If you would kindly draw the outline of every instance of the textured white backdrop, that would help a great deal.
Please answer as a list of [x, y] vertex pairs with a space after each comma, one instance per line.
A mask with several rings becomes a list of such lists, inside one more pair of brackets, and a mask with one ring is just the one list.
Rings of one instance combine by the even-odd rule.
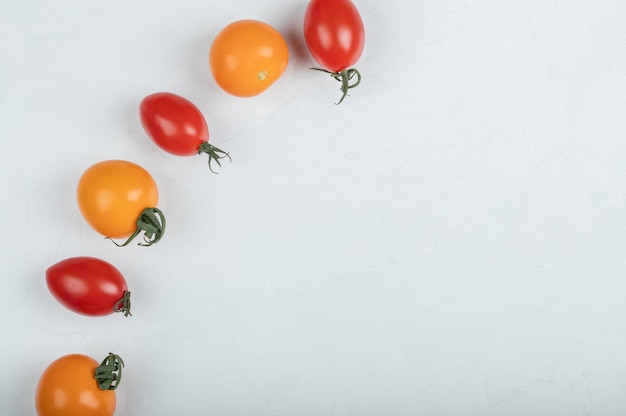
[[[33, 415], [34, 388], [43, 369], [60, 355], [78, 351], [99, 359], [113, 350], [128, 364], [118, 393], [118, 415], [401, 416], [408, 415], [469, 416], [626, 415], [626, 2], [611, 0], [501, 0], [399, 1], [355, 0], [366, 26], [366, 49], [358, 64], [364, 82], [338, 107], [338, 83], [314, 70], [301, 33], [306, 0], [231, 1], [27, 0], [0, 3], [0, 323], [1, 335], [0, 415]], [[114, 157], [144, 165], [157, 180], [168, 225], [164, 239], [155, 246], [117, 248], [94, 232], [81, 218], [73, 196], [79, 175], [93, 162]], [[213, 38], [224, 25], [242, 18], [255, 18], [273, 25], [286, 37], [291, 55], [286, 74], [264, 94], [247, 100], [226, 95], [212, 80], [206, 58]], [[133, 317], [84, 318], [61, 307], [47, 291], [43, 272], [54, 262], [76, 255], [94, 255], [115, 264], [125, 275], [133, 295]], [[148, 140], [138, 121], [138, 104], [146, 94], [169, 90], [193, 100], [207, 117], [213, 143], [231, 152], [233, 161], [214, 176], [203, 157], [182, 158], [163, 153]]]

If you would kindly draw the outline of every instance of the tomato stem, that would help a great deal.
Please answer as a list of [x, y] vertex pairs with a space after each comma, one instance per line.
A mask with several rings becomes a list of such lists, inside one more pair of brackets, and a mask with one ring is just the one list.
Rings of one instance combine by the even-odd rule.
[[130, 297], [130, 291], [124, 291], [123, 294], [122, 298], [115, 304], [114, 308], [114, 312], [123, 312], [123, 313], [125, 317], [132, 316], [131, 312], [130, 311], [131, 306]]
[[208, 165], [211, 172], [216, 173], [212, 168], [211, 164], [213, 161], [218, 164], [219, 167], [221, 167], [220, 159], [228, 158], [230, 162], [232, 159], [229, 154], [229, 153], [222, 150], [212, 145], [207, 141], [200, 144], [198, 151], [198, 154], [206, 153], [208, 156]]
[[[337, 106], [341, 103], [348, 94], [348, 90], [355, 87], [359, 85], [361, 81], [361, 74], [355, 68], [351, 68], [336, 72], [330, 71], [320, 68], [309, 68], [311, 69], [321, 71], [331, 75], [330, 76], [341, 83], [340, 89], [343, 94], [339, 102], [335, 103]], [[356, 81], [350, 85], [350, 83], [356, 75]]]
[[137, 243], [141, 246], [150, 246], [160, 241], [164, 233], [166, 224], [165, 217], [161, 210], [155, 207], [144, 209], [139, 216], [136, 223], [137, 227], [133, 234], [122, 244], [118, 244], [109, 237], [106, 237], [119, 247], [127, 246], [137, 235], [144, 231], [144, 243]]
[[98, 383], [98, 387], [102, 390], [115, 390], [121, 381], [122, 373], [122, 369], [124, 366], [124, 362], [118, 355], [111, 353], [108, 355], [95, 370], [94, 377]]

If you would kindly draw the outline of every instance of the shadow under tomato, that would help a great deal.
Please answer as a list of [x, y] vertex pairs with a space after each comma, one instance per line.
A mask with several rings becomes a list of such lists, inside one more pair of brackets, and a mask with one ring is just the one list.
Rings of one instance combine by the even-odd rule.
[[293, 64], [305, 66], [308, 68], [315, 64], [308, 50], [304, 37], [303, 28], [304, 16], [306, 8], [306, 3], [297, 3], [289, 10], [285, 11], [284, 15], [278, 20], [282, 23], [277, 28], [283, 35], [288, 45], [291, 59]]

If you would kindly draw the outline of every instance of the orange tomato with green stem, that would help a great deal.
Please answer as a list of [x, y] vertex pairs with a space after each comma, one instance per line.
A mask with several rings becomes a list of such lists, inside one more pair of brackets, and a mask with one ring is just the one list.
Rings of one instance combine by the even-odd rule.
[[251, 97], [262, 93], [281, 77], [287, 67], [289, 56], [287, 43], [281, 34], [269, 24], [257, 20], [245, 19], [231, 23], [221, 30], [212, 43], [209, 54], [209, 63], [212, 74], [217, 84], [225, 91], [233, 95], [241, 97]]
[[76, 194], [79, 210], [86, 221], [99, 233], [110, 239], [129, 237], [123, 244], [114, 243], [121, 247], [128, 244], [143, 231], [144, 242], [138, 245], [149, 246], [158, 242], [162, 238], [165, 228], [165, 218], [161, 210], [156, 207], [158, 200], [158, 188], [152, 176], [142, 167], [132, 162], [121, 160], [105, 160], [97, 163], [89, 167], [82, 175], [79, 180]]
[[35, 405], [38, 416], [66, 416], [70, 415], [89, 416], [113, 416], [116, 406], [116, 397], [115, 390], [120, 383], [124, 361], [117, 355], [111, 353], [100, 363], [88, 356], [80, 354], [73, 354], [62, 356], [51, 363], [43, 372], [37, 385], [35, 396]]

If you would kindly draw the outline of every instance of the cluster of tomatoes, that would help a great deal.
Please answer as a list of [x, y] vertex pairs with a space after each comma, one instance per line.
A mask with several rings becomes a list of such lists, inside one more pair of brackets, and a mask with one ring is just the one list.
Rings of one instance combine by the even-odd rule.
[[[156, 182], [143, 167], [127, 160], [105, 160], [88, 167], [79, 179], [76, 194], [78, 207], [83, 217], [96, 231], [120, 246], [125, 246], [142, 233], [144, 238], [138, 245], [149, 246], [158, 242], [164, 234], [166, 222], [164, 214], [157, 208], [158, 192]], [[280, 32], [264, 22], [249, 19], [234, 22], [225, 27], [214, 39], [209, 52], [210, 69], [216, 82], [224, 91], [239, 97], [251, 97], [262, 93], [282, 75], [288, 64], [288, 47]], [[81, 415], [112, 416], [116, 405], [115, 390], [120, 383], [124, 362], [118, 355], [111, 353], [100, 363], [87, 355], [73, 354], [58, 358], [45, 369], [37, 385], [35, 406], [39, 416]], [[341, 103], [350, 89], [358, 85], [361, 79], [360, 73], [352, 67], [360, 57], [364, 44], [364, 31], [361, 17], [351, 0], [310, 0], [305, 12], [304, 36], [311, 55], [323, 68], [314, 68], [327, 73], [341, 83], [342, 96], [337, 104]], [[103, 316], [118, 312], [130, 317], [130, 293], [124, 276], [114, 265], [95, 257], [71, 257], [50, 266], [46, 272], [46, 283], [53, 297], [71, 311], [88, 316]], [[230, 160], [229, 154], [209, 143], [209, 131], [204, 116], [192, 102], [174, 93], [161, 92], [145, 96], [139, 109], [141, 123], [149, 138], [164, 151], [181, 156], [208, 154], [208, 165], [211, 170], [225, 158]], [[125, 239], [121, 244], [112, 239]]]

